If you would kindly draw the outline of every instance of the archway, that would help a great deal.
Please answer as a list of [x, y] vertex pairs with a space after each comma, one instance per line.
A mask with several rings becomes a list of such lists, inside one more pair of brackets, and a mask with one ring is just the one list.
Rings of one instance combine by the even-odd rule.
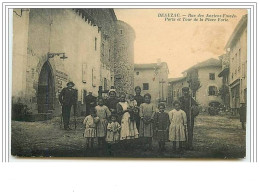
[[50, 66], [49, 62], [45, 62], [43, 66], [42, 67], [39, 77], [38, 88], [37, 102], [38, 106], [38, 113], [49, 113], [53, 111], [54, 107], [55, 90], [54, 87], [54, 77], [52, 71], [51, 64]]

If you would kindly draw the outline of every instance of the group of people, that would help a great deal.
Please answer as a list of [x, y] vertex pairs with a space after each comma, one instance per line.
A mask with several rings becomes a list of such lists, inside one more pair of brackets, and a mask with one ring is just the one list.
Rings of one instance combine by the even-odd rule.
[[[84, 137], [86, 138], [87, 148], [92, 148], [94, 145], [94, 139], [97, 138], [98, 147], [102, 147], [106, 145], [110, 148], [114, 143], [123, 142], [127, 140], [137, 139], [142, 140], [147, 144], [149, 149], [152, 149], [152, 143], [153, 139], [157, 140], [159, 144], [159, 151], [165, 151], [165, 142], [169, 141], [173, 141], [173, 148], [175, 151], [178, 144], [180, 150], [182, 150], [185, 142], [187, 149], [193, 149], [192, 145], [193, 135], [194, 117], [198, 114], [195, 108], [197, 104], [193, 98], [189, 95], [189, 88], [183, 88], [183, 97], [173, 103], [173, 109], [169, 113], [165, 112], [165, 103], [160, 103], [156, 107], [151, 101], [151, 95], [147, 92], [143, 97], [141, 94], [141, 89], [138, 85], [135, 89], [135, 95], [122, 93], [118, 95], [115, 89], [111, 89], [108, 93], [108, 98], [104, 99], [101, 97], [96, 98], [91, 93], [85, 98], [86, 104], [86, 116], [83, 122], [85, 126]], [[68, 89], [61, 93], [60, 99], [62, 106], [62, 112], [64, 105], [64, 95], [70, 89]], [[67, 115], [65, 111], [63, 115], [64, 121]], [[65, 129], [69, 128], [66, 122], [64, 124]], [[68, 82], [68, 88], [72, 88], [70, 86]]]

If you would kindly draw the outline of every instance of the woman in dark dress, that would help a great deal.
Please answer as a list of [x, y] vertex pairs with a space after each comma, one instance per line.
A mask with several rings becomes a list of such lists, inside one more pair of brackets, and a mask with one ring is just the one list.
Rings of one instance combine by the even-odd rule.
[[112, 114], [116, 114], [117, 113], [116, 111], [117, 107], [116, 109], [117, 103], [119, 102], [119, 98], [118, 100], [115, 89], [110, 89], [108, 93], [108, 97], [109, 96], [105, 103], [106, 106], [108, 107]]

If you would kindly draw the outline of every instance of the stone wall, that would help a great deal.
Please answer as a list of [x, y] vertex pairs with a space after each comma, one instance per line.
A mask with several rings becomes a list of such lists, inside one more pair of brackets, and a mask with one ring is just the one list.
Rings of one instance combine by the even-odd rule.
[[117, 21], [115, 45], [115, 64], [114, 69], [115, 81], [114, 79], [115, 89], [116, 89], [118, 93], [124, 92], [129, 93], [134, 93], [134, 45], [135, 35], [134, 31], [131, 26], [130, 26], [124, 22], [120, 21]]
[[[71, 80], [76, 84], [76, 88], [78, 91], [79, 113], [86, 106], [83, 106], [83, 97], [84, 91], [92, 91], [94, 95], [98, 95], [98, 86], [101, 85], [100, 63], [101, 33], [96, 25], [95, 26], [79, 13], [72, 9], [31, 9], [29, 13], [28, 26], [23, 28], [28, 28], [27, 45], [27, 51], [23, 53], [27, 56], [26, 69], [26, 81], [25, 98], [28, 102], [28, 106], [33, 113], [37, 113], [38, 109], [37, 100], [39, 76], [43, 66], [47, 61], [50, 66], [53, 79], [53, 83], [55, 91], [55, 96], [54, 98], [55, 106], [54, 110], [55, 114], [60, 114], [60, 106], [58, 100], [58, 95], [61, 89], [66, 86], [67, 81]], [[57, 53], [64, 52], [68, 58], [64, 60], [60, 59], [61, 55], [48, 59], [48, 52], [53, 53]], [[25, 37], [16, 37], [20, 28], [14, 31], [15, 42], [24, 41]], [[16, 62], [19, 56], [14, 51], [13, 58]], [[13, 91], [19, 90], [18, 86], [14, 85]], [[14, 26], [18, 26], [19, 22], [14, 20]], [[17, 62], [13, 65], [16, 66]]]

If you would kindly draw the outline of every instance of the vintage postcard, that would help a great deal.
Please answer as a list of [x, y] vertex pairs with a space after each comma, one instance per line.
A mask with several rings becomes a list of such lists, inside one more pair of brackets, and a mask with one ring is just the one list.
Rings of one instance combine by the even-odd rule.
[[12, 157], [78, 157], [123, 158], [175, 158], [200, 159], [204, 158], [221, 159], [246, 159], [246, 129], [247, 85], [247, 71], [248, 9], [156, 9], [68, 8], [17, 8], [12, 10], [12, 90], [11, 153]]

